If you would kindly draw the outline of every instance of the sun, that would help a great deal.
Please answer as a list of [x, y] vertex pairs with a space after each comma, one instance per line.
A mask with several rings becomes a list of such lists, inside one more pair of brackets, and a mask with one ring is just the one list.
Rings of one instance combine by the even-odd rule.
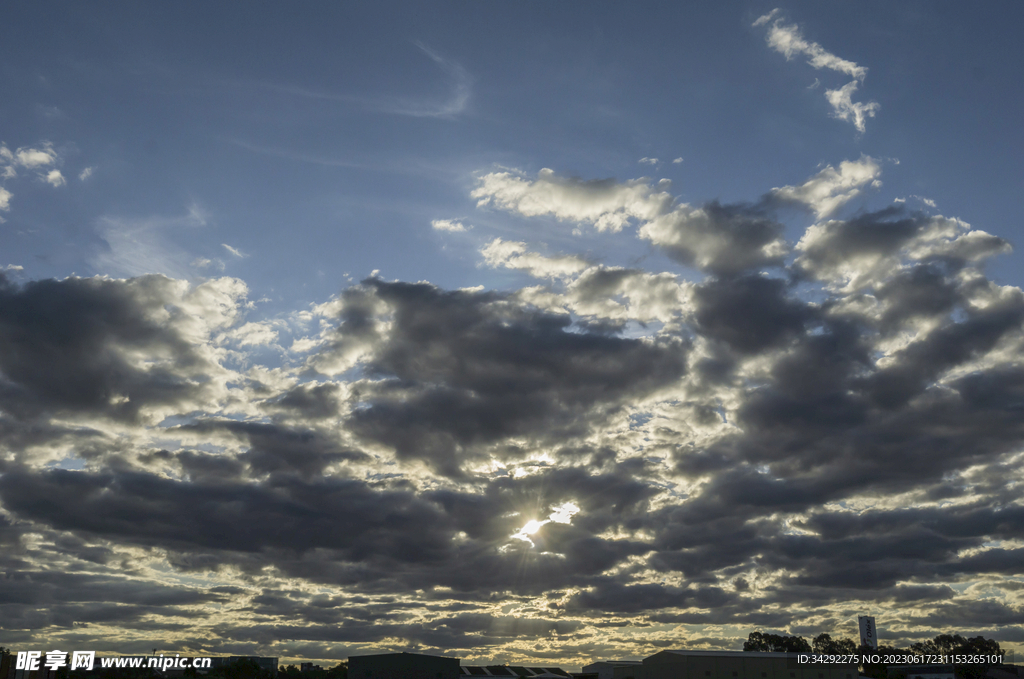
[[552, 522], [565, 524], [570, 523], [573, 515], [581, 510], [575, 503], [567, 502], [554, 508], [548, 519], [543, 520], [531, 519], [516, 533], [509, 537], [527, 542], [533, 545], [533, 541], [528, 537], [537, 533], [542, 526]]
[[522, 527], [520, 532], [529, 535], [535, 534], [540, 528], [548, 522], [546, 521], [530, 520]]

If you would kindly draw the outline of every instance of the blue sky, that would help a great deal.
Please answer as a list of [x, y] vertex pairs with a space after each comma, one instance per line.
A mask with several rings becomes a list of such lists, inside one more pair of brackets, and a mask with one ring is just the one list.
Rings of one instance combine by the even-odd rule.
[[[3, 636], [23, 644], [90, 643], [111, 651], [198, 650], [331, 659], [382, 648], [441, 651], [494, 660], [554, 659], [569, 666], [602, 656], [638, 657], [668, 645], [734, 649], [750, 629], [852, 636], [856, 614], [877, 610], [881, 639], [906, 644], [964, 624], [1011, 647], [1024, 642], [1023, 584], [1012, 566], [1024, 537], [996, 515], [1019, 511], [1021, 291], [1019, 194], [1024, 190], [1024, 76], [1020, 3], [305, 3], [98, 3], [58, 6], [8, 2], [0, 24], [0, 266], [5, 280], [0, 308], [0, 446], [0, 538], [16, 546], [6, 572], [50, 585], [23, 599], [0, 597]], [[192, 497], [211, 512], [245, 503], [280, 532], [218, 547], [216, 538], [249, 521], [240, 515], [203, 531], [201, 519], [151, 498]], [[24, 489], [78, 497], [84, 507], [41, 507]], [[367, 543], [359, 549], [324, 527], [340, 525]], [[864, 582], [846, 572], [843, 559], [863, 562]], [[463, 559], [471, 576], [448, 573], [450, 560]], [[89, 582], [94, 600], [66, 595]], [[404, 508], [383, 522], [375, 505]], [[153, 530], [127, 527], [122, 510]], [[595, 624], [609, 617], [621, 634]]]
[[[844, 75], [769, 51], [753, 20], [772, 8], [765, 5], [650, 7], [630, 13], [615, 4], [525, 5], [311, 6], [304, 12], [264, 3], [242, 13], [228, 5], [135, 6], [108, 3], [47, 13], [25, 3], [6, 10], [3, 138], [10, 148], [52, 143], [69, 184], [54, 191], [27, 176], [4, 184], [14, 194], [3, 235], [7, 264], [24, 265], [26, 277], [149, 273], [144, 264], [113, 272], [95, 261], [111, 245], [103, 238], [105, 219], [134, 224], [165, 219], [157, 237], [177, 255], [164, 263], [179, 275], [210, 275], [188, 265], [197, 258], [220, 259], [279, 311], [338, 292], [340, 272], [362, 279], [369, 271], [452, 287], [501, 284], [477, 268], [480, 231], [463, 238], [440, 237], [429, 228], [432, 219], [478, 221], [487, 234], [537, 229], [477, 210], [468, 195], [478, 174], [499, 165], [534, 173], [543, 167], [584, 178], [668, 177], [681, 200], [753, 200], [772, 187], [800, 182], [822, 165], [866, 155], [886, 159], [882, 189], [863, 196], [862, 207], [916, 194], [936, 201], [937, 209], [1015, 242], [1020, 226], [1011, 199], [1021, 187], [1020, 66], [1011, 2], [976, 8], [958, 4], [794, 5], [785, 14], [813, 41], [869, 70], [858, 95], [881, 106], [863, 134], [831, 117], [822, 91], [845, 84]], [[1019, 284], [1016, 269], [1005, 257], [994, 264], [996, 276]], [[618, 249], [585, 244], [613, 264]], [[226, 242], [250, 257], [235, 260], [220, 244]], [[187, 226], [193, 209], [205, 224]], [[661, 159], [658, 167], [637, 163], [645, 157]], [[94, 169], [86, 181], [76, 179], [85, 168]], [[630, 256], [656, 256], [638, 247]]]

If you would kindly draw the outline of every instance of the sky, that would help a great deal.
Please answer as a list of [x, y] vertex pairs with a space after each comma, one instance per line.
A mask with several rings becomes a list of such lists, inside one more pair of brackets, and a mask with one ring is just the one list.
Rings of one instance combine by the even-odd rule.
[[3, 4], [0, 27], [0, 640], [16, 650], [255, 655], [336, 663], [350, 655], [402, 650], [458, 656], [467, 661], [579, 666], [599, 658], [639, 659], [666, 648], [738, 650], [751, 631], [855, 638], [857, 615], [875, 615], [880, 643], [901, 646], [949, 632], [990, 637], [1009, 650], [1024, 648], [1024, 360], [1024, 275], [1019, 197], [1024, 189], [1024, 66], [1020, 2], [749, 2], [726, 3], [496, 2]]

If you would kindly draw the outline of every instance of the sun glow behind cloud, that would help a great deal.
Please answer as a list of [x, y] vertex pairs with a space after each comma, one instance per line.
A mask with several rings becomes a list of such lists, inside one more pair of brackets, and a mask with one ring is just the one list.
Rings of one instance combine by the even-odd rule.
[[556, 523], [567, 524], [571, 523], [572, 517], [580, 511], [579, 506], [572, 502], [565, 502], [552, 510], [547, 519], [543, 520], [531, 519], [517, 532], [512, 535], [511, 538], [521, 540], [529, 543], [532, 547], [534, 543], [530, 536], [534, 535], [545, 525], [553, 522]]

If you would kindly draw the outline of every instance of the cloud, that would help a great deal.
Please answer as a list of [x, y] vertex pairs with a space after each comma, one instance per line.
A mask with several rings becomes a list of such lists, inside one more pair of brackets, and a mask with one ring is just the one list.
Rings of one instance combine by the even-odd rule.
[[907, 261], [914, 262], [944, 261], [949, 266], [959, 268], [1011, 250], [1009, 242], [980, 230], [973, 230], [961, 220], [903, 212], [898, 207], [864, 214], [849, 220], [832, 220], [809, 227], [795, 248], [800, 253], [794, 266], [820, 279], [845, 285], [851, 289], [884, 281], [896, 274]]
[[846, 85], [836, 90], [826, 90], [826, 98], [834, 109], [834, 116], [839, 119], [853, 123], [859, 132], [865, 132], [865, 121], [867, 117], [873, 117], [880, 107], [877, 102], [861, 103], [852, 102], [852, 95], [860, 84], [856, 81], [852, 81]]
[[[422, 118], [453, 119], [466, 111], [472, 96], [473, 78], [461, 64], [420, 42], [413, 43], [445, 74], [450, 87], [450, 93], [447, 98], [416, 98], [396, 96], [374, 96], [347, 94], [313, 90], [303, 87], [262, 82], [255, 84], [262, 88], [304, 98], [339, 102], [357, 105], [371, 111]], [[327, 161], [280, 151], [258, 147], [242, 142], [231, 142], [253, 151], [330, 165], [349, 165], [344, 161], [339, 162]]]
[[135, 420], [168, 407], [194, 407], [215, 387], [209, 379], [219, 372], [207, 347], [194, 345], [209, 340], [219, 316], [195, 305], [216, 301], [233, 309], [245, 292], [244, 286], [232, 279], [213, 280], [194, 288], [158, 275], [123, 281], [72, 278], [59, 281], [31, 282], [19, 287], [5, 280], [0, 291], [1, 346], [0, 370], [6, 378], [0, 394], [3, 412], [27, 419], [45, 414], [98, 415], [115, 419]]
[[672, 185], [666, 179], [653, 186], [644, 178], [619, 183], [611, 179], [589, 181], [560, 177], [550, 170], [544, 168], [533, 182], [512, 171], [485, 174], [471, 196], [478, 199], [478, 206], [492, 205], [527, 216], [551, 214], [560, 219], [590, 223], [599, 231], [618, 232], [632, 221], [639, 222], [638, 235], [660, 247], [679, 262], [708, 271], [733, 272], [778, 263], [787, 250], [781, 238], [781, 225], [771, 218], [767, 205], [723, 205], [715, 201], [696, 208], [673, 200], [667, 190]]
[[78, 175], [80, 181], [84, 181], [90, 177], [95, 171], [95, 167], [92, 166], [84, 168]]
[[534, 277], [542, 278], [567, 276], [578, 273], [589, 266], [587, 262], [577, 257], [572, 256], [556, 257], [546, 257], [536, 253], [528, 252], [526, 244], [522, 242], [511, 242], [496, 238], [481, 250], [485, 261], [490, 266], [524, 270]]
[[473, 227], [466, 227], [462, 222], [457, 220], [436, 219], [431, 221], [431, 225], [434, 230], [449, 232], [464, 232], [468, 229]]
[[787, 249], [781, 238], [782, 226], [757, 205], [723, 205], [717, 202], [712, 202], [698, 208], [682, 205], [644, 224], [638, 231], [639, 236], [662, 248], [670, 256], [680, 262], [703, 270], [721, 273], [735, 273], [749, 269], [772, 265], [780, 262]]
[[492, 204], [500, 208], [518, 212], [527, 217], [551, 214], [560, 219], [591, 222], [600, 231], [619, 232], [631, 218], [650, 219], [663, 211], [672, 198], [667, 192], [657, 190], [641, 179], [618, 183], [611, 179], [586, 181], [560, 177], [547, 167], [540, 171], [536, 180], [532, 181], [515, 172], [490, 173], [480, 178], [480, 186], [471, 192], [471, 197], [478, 199], [478, 207]]
[[221, 243], [222, 247], [226, 249], [231, 255], [237, 258], [244, 258], [248, 256], [236, 248], [227, 244]]
[[55, 187], [59, 187], [65, 185], [66, 183], [65, 179], [60, 171], [55, 169], [48, 172], [45, 178], [45, 181]]
[[638, 162], [642, 164], [648, 164], [654, 166], [660, 163], [657, 158], [653, 158], [643, 157]]
[[864, 156], [858, 161], [842, 161], [838, 170], [829, 165], [800, 186], [789, 186], [772, 189], [771, 195], [781, 201], [799, 203], [805, 205], [813, 211], [819, 219], [830, 215], [861, 193], [864, 187], [869, 186], [876, 188], [881, 186], [880, 176], [881, 170], [877, 160]]
[[179, 278], [185, 278], [189, 275], [187, 263], [196, 259], [169, 238], [167, 234], [176, 232], [182, 228], [202, 226], [207, 222], [202, 212], [193, 205], [184, 215], [170, 217], [162, 216], [135, 218], [115, 216], [104, 216], [98, 220], [97, 231], [107, 246], [90, 257], [91, 263], [97, 270], [113, 275], [135, 276], [153, 273], [159, 273]]
[[471, 97], [472, 79], [464, 67], [457, 62], [443, 56], [434, 50], [417, 41], [416, 46], [421, 50], [445, 72], [451, 82], [452, 91], [450, 97], [446, 101], [434, 103], [419, 101], [398, 100], [392, 105], [384, 107], [388, 112], [417, 117], [451, 118], [465, 112]]
[[[4, 144], [0, 143], [0, 179], [13, 179], [17, 177], [20, 169], [26, 169], [35, 173], [38, 178], [56, 188], [65, 185], [66, 181], [59, 169], [51, 166], [62, 164], [62, 158], [53, 148], [52, 142], [42, 141], [39, 147], [19, 147], [13, 152]], [[14, 193], [4, 187], [0, 187], [0, 211], [10, 211], [10, 203]], [[0, 216], [0, 223], [6, 221]]]
[[49, 165], [55, 164], [58, 160], [58, 156], [54, 151], [50, 143], [44, 142], [43, 147], [38, 149], [34, 148], [26, 147], [19, 148], [14, 154], [14, 161], [22, 167], [30, 169], [39, 169]]
[[680, 164], [683, 162], [683, 158], [682, 157], [678, 157], [672, 161], [674, 165], [675, 164]]
[[758, 18], [752, 25], [756, 27], [768, 25], [766, 40], [770, 47], [790, 60], [796, 55], [803, 55], [807, 57], [807, 61], [814, 69], [828, 69], [851, 76], [853, 80], [841, 88], [833, 90], [826, 90], [825, 95], [833, 110], [834, 117], [853, 123], [859, 132], [865, 132], [865, 118], [873, 117], [880, 107], [876, 101], [864, 104], [852, 102], [853, 94], [866, 77], [867, 68], [828, 52], [817, 43], [806, 41], [797, 25], [785, 23], [779, 16], [780, 11], [776, 9], [771, 12]]
[[[378, 391], [370, 383], [361, 389], [367, 407], [354, 411], [351, 424], [360, 435], [390, 446], [400, 459], [419, 459], [446, 475], [463, 476], [463, 466], [490, 454], [493, 444], [509, 436], [552, 441], [630, 398], [638, 399], [684, 369], [679, 341], [640, 342], [588, 333], [565, 333], [568, 319], [506, 304], [502, 299], [485, 293], [442, 292], [428, 285], [388, 284], [374, 279], [347, 300], [341, 311], [343, 321], [326, 353], [350, 351], [351, 325], [377, 337], [361, 361], [379, 378], [397, 378], [404, 388]], [[370, 304], [389, 321], [370, 331], [365, 314]], [[522, 350], [537, 341], [549, 346], [543, 355], [532, 355]], [[414, 358], [425, 353], [433, 358], [427, 365]]]

